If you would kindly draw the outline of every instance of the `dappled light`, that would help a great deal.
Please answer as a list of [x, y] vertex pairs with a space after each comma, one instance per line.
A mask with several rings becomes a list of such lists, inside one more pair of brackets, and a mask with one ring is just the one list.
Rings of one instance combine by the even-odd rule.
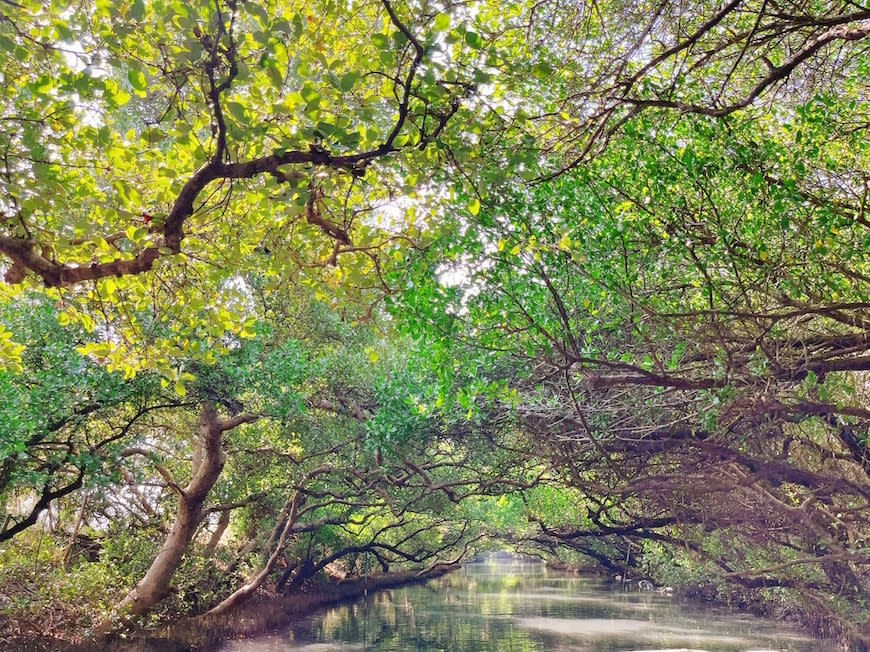
[[[336, 632], [305, 645], [359, 644], [345, 631], [390, 620], [379, 649], [393, 649], [442, 588], [438, 609], [453, 614], [422, 648], [446, 650], [478, 633], [467, 606], [506, 642], [536, 649], [605, 644], [603, 649], [813, 649], [870, 650], [870, 20], [867, 2], [831, 0], [661, 0], [592, 2], [465, 0], [0, 0], [0, 648], [147, 649], [165, 644], [204, 650], [247, 636], [254, 651], [271, 628], [309, 625]], [[507, 551], [537, 560], [566, 581], [557, 587], [511, 571], [486, 580], [468, 571], [487, 552], [510, 565]], [[701, 601], [733, 625], [746, 612], [785, 624], [782, 631], [744, 640], [740, 627], [706, 628]]]

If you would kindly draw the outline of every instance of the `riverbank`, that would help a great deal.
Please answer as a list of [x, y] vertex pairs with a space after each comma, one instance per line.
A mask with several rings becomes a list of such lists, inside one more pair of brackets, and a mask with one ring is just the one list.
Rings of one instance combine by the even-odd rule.
[[458, 565], [439, 567], [424, 573], [416, 572], [391, 573], [309, 586], [290, 595], [257, 596], [233, 610], [218, 616], [202, 616], [185, 618], [155, 630], [145, 629], [111, 635], [74, 646], [60, 648], [65, 652], [81, 652], [98, 649], [122, 652], [183, 652], [214, 649], [221, 641], [251, 637], [271, 631], [327, 607], [361, 598], [368, 593], [427, 581], [458, 569]]
[[98, 638], [72, 642], [46, 632], [41, 635], [34, 633], [35, 629], [23, 630], [21, 636], [3, 638], [4, 651], [29, 652], [92, 652], [96, 650], [110, 650], [114, 652], [189, 652], [214, 649], [221, 641], [251, 637], [271, 631], [330, 606], [358, 599], [371, 592], [425, 582], [456, 570], [459, 565], [443, 565], [426, 572], [398, 572], [309, 585], [289, 595], [257, 595], [229, 612], [216, 616], [205, 615], [182, 618], [172, 623], [158, 627], [132, 629]]

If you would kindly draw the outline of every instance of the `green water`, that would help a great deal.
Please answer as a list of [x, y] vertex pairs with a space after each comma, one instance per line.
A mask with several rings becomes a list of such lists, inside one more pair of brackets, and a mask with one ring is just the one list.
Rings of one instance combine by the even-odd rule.
[[271, 635], [253, 639], [227, 643], [221, 652], [269, 652], [290, 651], [323, 652], [343, 650], [455, 652], [599, 652], [658, 651], [756, 652], [773, 650], [795, 652], [834, 652], [835, 646], [803, 637], [799, 630], [768, 620], [743, 615], [718, 612], [657, 593], [627, 592], [590, 578], [547, 570], [539, 564], [494, 560], [469, 566], [430, 583], [381, 592], [355, 603], [328, 609]]

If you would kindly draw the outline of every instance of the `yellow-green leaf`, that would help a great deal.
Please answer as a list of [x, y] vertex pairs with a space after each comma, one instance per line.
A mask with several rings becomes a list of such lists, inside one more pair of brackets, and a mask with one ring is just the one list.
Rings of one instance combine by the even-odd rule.
[[128, 80], [135, 91], [144, 91], [147, 85], [146, 78], [143, 72], [138, 69], [130, 69], [128, 73]]

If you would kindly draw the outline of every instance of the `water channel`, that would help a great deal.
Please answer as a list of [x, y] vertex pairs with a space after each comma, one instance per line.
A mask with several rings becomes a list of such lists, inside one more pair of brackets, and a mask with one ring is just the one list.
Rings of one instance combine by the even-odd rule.
[[359, 650], [399, 652], [626, 652], [630, 651], [783, 652], [834, 652], [835, 646], [803, 636], [798, 629], [774, 621], [714, 610], [655, 592], [627, 592], [617, 585], [605, 585], [596, 579], [546, 569], [544, 565], [501, 558], [466, 565], [461, 570], [428, 583], [375, 593], [360, 601], [327, 609], [270, 635], [248, 640], [227, 642], [221, 652], [323, 652]]

